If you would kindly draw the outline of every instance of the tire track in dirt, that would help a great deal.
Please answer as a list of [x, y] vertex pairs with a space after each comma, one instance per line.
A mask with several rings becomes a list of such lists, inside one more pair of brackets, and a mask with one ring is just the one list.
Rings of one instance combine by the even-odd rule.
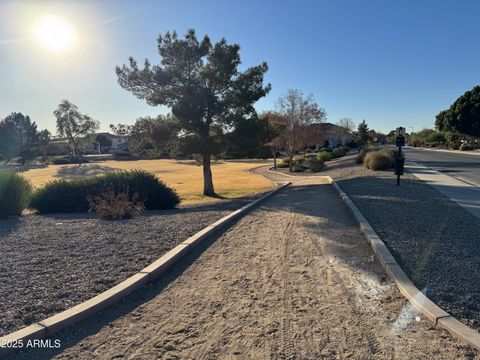
[[[242, 218], [202, 250], [176, 265], [160, 282], [141, 292], [108, 310], [77, 326], [76, 330], [59, 335], [64, 348], [52, 353], [26, 352], [15, 359], [142, 359], [338, 359], [455, 359], [468, 358], [470, 350], [424, 322], [410, 324], [398, 336], [390, 331], [405, 302], [395, 286], [381, 285], [384, 273], [379, 264], [369, 260], [374, 253], [356, 226], [347, 210], [330, 186], [295, 186], [276, 195]], [[121, 312], [122, 306], [127, 306], [128, 312]], [[371, 288], [377, 291], [372, 297]], [[113, 316], [116, 310], [121, 315]]]
[[294, 351], [294, 341], [292, 337], [291, 326], [291, 319], [290, 317], [292, 312], [291, 305], [291, 290], [289, 276], [289, 256], [290, 252], [289, 245], [296, 216], [294, 212], [290, 212], [290, 218], [285, 230], [282, 238], [283, 250], [283, 267], [282, 271], [283, 279], [283, 304], [284, 308], [283, 325], [283, 338], [282, 336], [283, 354], [282, 359], [290, 359]]

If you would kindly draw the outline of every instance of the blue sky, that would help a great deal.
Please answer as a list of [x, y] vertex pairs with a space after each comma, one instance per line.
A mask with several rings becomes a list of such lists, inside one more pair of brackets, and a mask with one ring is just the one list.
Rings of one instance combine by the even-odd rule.
[[[174, 29], [182, 36], [188, 28], [195, 28], [199, 37], [207, 33], [214, 42], [224, 37], [230, 42], [240, 43], [244, 68], [266, 61], [270, 67], [265, 79], [273, 86], [268, 96], [257, 103], [257, 111], [272, 109], [277, 98], [290, 88], [298, 88], [307, 94], [312, 93], [319, 105], [325, 108], [330, 122], [349, 116], [357, 123], [365, 119], [371, 128], [386, 132], [398, 126], [421, 128], [433, 126], [435, 114], [448, 107], [458, 96], [480, 83], [480, 55], [478, 18], [480, 1], [388, 1], [353, 0], [293, 1], [130, 1], [2, 1], [0, 6], [0, 119], [14, 111], [27, 114], [43, 128], [55, 129], [54, 109], [62, 99], [68, 99], [78, 105], [81, 110], [100, 121], [104, 130], [112, 123], [132, 123], [140, 116], [164, 113], [169, 110], [149, 106], [118, 86], [114, 67], [126, 62], [129, 56], [142, 60], [147, 57], [155, 64], [160, 60], [155, 46], [158, 34]], [[75, 27], [79, 38], [75, 48], [65, 54], [53, 54], [40, 47], [32, 40], [31, 25], [35, 19], [46, 14], [52, 14], [63, 18]]]

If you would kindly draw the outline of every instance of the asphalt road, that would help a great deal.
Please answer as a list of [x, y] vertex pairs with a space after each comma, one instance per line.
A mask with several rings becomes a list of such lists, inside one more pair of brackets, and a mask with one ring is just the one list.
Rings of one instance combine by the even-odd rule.
[[458, 179], [480, 187], [480, 155], [465, 154], [426, 150], [411, 148], [406, 148], [404, 149], [407, 160], [411, 160], [417, 163], [454, 177]]

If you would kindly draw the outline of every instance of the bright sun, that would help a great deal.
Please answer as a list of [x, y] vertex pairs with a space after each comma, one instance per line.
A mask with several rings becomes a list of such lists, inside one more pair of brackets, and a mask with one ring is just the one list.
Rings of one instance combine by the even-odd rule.
[[48, 15], [38, 18], [33, 25], [33, 34], [39, 45], [51, 52], [58, 54], [64, 53], [70, 50], [75, 46], [77, 39], [77, 34], [74, 26], [62, 18]]

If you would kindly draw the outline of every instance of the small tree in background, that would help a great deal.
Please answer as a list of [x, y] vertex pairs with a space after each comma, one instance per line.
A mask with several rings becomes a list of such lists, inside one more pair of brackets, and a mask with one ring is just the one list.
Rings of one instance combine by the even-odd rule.
[[67, 139], [72, 147], [72, 154], [77, 156], [78, 141], [80, 137], [84, 137], [95, 132], [99, 127], [99, 123], [87, 115], [80, 113], [77, 106], [67, 100], [63, 100], [54, 112], [54, 114], [57, 120], [57, 129], [58, 135]]
[[342, 118], [335, 124], [343, 128], [349, 133], [353, 132], [355, 129], [355, 124], [352, 119], [345, 117], [346, 118]]
[[97, 134], [95, 138], [95, 142], [99, 145], [100, 148], [99, 151], [101, 154], [101, 149], [105, 147], [109, 147], [112, 146], [112, 141], [104, 134]]
[[32, 156], [33, 150], [38, 144], [38, 132], [36, 123], [31, 121], [30, 117], [19, 113], [12, 113], [0, 122], [0, 151], [6, 158], [8, 163], [14, 156], [20, 156], [22, 165], [26, 164], [26, 160]]
[[41, 151], [43, 158], [46, 158], [46, 148], [50, 142], [51, 138], [51, 134], [49, 130], [45, 129], [38, 133], [38, 145], [41, 150]]
[[289, 168], [292, 172], [293, 162], [293, 157], [298, 150], [303, 149], [315, 143], [321, 134], [316, 134], [317, 130], [316, 127], [310, 127], [311, 124], [323, 122], [326, 118], [326, 111], [315, 102], [312, 95], [305, 97], [301, 91], [296, 89], [289, 89], [287, 93], [278, 99], [276, 107], [277, 120], [280, 124], [283, 120], [285, 129], [281, 136], [282, 141], [286, 149], [287, 154], [289, 158]]
[[364, 119], [358, 126], [357, 130], [358, 142], [362, 145], [368, 144], [367, 143], [368, 139], [368, 135], [369, 131], [368, 125]]
[[221, 150], [223, 137], [227, 128], [233, 125], [233, 121], [240, 116], [250, 117], [255, 114], [254, 103], [269, 92], [271, 85], [263, 86], [263, 77], [268, 68], [266, 63], [246, 69], [243, 73], [238, 70], [240, 63], [239, 44], [228, 45], [224, 38], [213, 46], [206, 35], [200, 42], [193, 29], [188, 31], [184, 39], [179, 39], [176, 33], [169, 32], [158, 38], [158, 48], [162, 64], [152, 66], [147, 59], [143, 68], [139, 68], [137, 63], [133, 58], [129, 58], [129, 66], [117, 67], [116, 72], [121, 86], [152, 106], [163, 105], [170, 107], [174, 116], [178, 119], [181, 133], [181, 141], [187, 150], [202, 155], [204, 185], [203, 194], [210, 196], [215, 195], [211, 169], [211, 155]]

